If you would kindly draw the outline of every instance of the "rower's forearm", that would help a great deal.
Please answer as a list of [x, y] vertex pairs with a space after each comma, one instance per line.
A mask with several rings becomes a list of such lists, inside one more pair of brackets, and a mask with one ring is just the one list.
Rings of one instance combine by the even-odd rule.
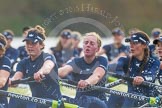
[[14, 82], [14, 80], [18, 80], [23, 78], [23, 74], [19, 72], [16, 72], [12, 78], [11, 78]]
[[87, 84], [93, 85], [97, 84], [99, 82], [101, 78], [99, 75], [92, 75], [87, 79], [85, 80], [89, 83]]
[[54, 63], [51, 62], [51, 61], [47, 61], [49, 62], [46, 62], [40, 70], [41, 72], [42, 70], [43, 74], [49, 74], [53, 68], [54, 67]]
[[6, 83], [8, 78], [0, 78], [0, 88], [4, 87]]

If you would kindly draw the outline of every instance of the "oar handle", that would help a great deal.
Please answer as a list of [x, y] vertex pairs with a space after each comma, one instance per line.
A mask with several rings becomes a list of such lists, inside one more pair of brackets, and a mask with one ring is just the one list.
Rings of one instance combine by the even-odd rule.
[[[35, 82], [34, 76], [30, 76], [32, 77], [29, 77], [17, 80], [11, 81], [11, 85], [19, 84], [30, 83]], [[42, 78], [41, 82], [42, 81], [46, 79], [46, 77], [42, 77]]]
[[107, 73], [114, 77], [121, 79], [123, 79], [130, 82], [133, 82], [133, 78], [125, 76], [118, 74], [117, 74], [113, 72], [109, 72]]
[[11, 81], [11, 85], [19, 84], [22, 83], [26, 83], [30, 81], [34, 81], [34, 77], [32, 77], [34, 76], [22, 79]]
[[59, 79], [60, 81], [73, 85], [77, 86], [79, 84], [77, 82], [67, 79]]

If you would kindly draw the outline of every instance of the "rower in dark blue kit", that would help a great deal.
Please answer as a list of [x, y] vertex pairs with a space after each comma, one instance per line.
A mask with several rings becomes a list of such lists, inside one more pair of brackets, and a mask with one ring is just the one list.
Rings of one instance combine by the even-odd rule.
[[60, 34], [60, 36], [59, 41], [56, 46], [57, 47], [51, 47], [50, 49], [52, 53], [56, 58], [58, 65], [58, 67], [61, 67], [65, 65], [65, 63], [73, 57], [75, 56], [73, 56], [74, 54], [74, 49], [72, 47], [71, 34], [71, 30], [67, 29], [63, 30]]
[[126, 46], [122, 44], [122, 41], [124, 37], [124, 33], [121, 29], [117, 28], [116, 27], [113, 31], [112, 29], [112, 33], [114, 41], [112, 44], [104, 45], [102, 49], [101, 49], [99, 53], [98, 51], [98, 55], [104, 54], [105, 53], [107, 57], [109, 62], [113, 61], [114, 59], [117, 60], [119, 60], [116, 58], [121, 58], [119, 57], [124, 56], [128, 54], [128, 50]]
[[[154, 28], [151, 33], [151, 36], [154, 40], [159, 38], [160, 35], [162, 31], [160, 28]], [[151, 56], [155, 56], [156, 57], [155, 44], [151, 44], [150, 46], [149, 44], [150, 54]]]
[[161, 63], [160, 64], [160, 70], [157, 77], [158, 77], [159, 82], [162, 86], [162, 34], [160, 34], [158, 39], [157, 37], [153, 42], [153, 43], [156, 47], [156, 51]]
[[[147, 34], [141, 31], [139, 31], [133, 34], [132, 34], [130, 38], [126, 39], [126, 42], [130, 42], [130, 49], [131, 55], [126, 57], [121, 57], [118, 61], [117, 67], [116, 71], [124, 71], [125, 74], [130, 77], [134, 77], [134, 78], [133, 82], [128, 82], [128, 92], [151, 97], [152, 95], [153, 97], [157, 96], [156, 92], [154, 92], [154, 89], [150, 87], [140, 86], [140, 84], [144, 81], [155, 82], [156, 76], [159, 70], [160, 62], [156, 58], [152, 57], [150, 57], [149, 50], [148, 46], [150, 42], [149, 38]], [[137, 107], [142, 105], [146, 103], [144, 103], [139, 101], [126, 98], [124, 100], [123, 106], [121, 105], [123, 108]], [[117, 96], [112, 95], [109, 100], [108, 102], [109, 108], [115, 108], [115, 106], [119, 100], [120, 98], [121, 100], [120, 96], [118, 99]]]
[[14, 35], [13, 31], [9, 30], [4, 30], [4, 32], [2, 34], [6, 37], [7, 43], [7, 45], [5, 55], [6, 56], [10, 59], [11, 63], [11, 75], [15, 74], [14, 73], [13, 70], [13, 66], [16, 62], [19, 55], [19, 54], [18, 50], [12, 47], [11, 44], [13, 40]]
[[123, 44], [122, 41], [124, 37], [125, 34], [124, 33], [120, 28], [116, 28], [112, 30], [113, 40], [114, 42], [110, 44], [104, 45], [102, 49], [98, 52], [98, 55], [106, 54], [107, 57], [109, 62], [109, 66], [108, 67], [109, 71], [111, 71], [115, 68], [117, 67], [114, 65], [110, 65], [116, 63], [120, 57], [128, 55], [129, 51], [128, 52], [128, 47]]
[[[21, 45], [18, 49], [19, 53], [19, 59], [21, 60], [27, 57], [28, 57], [28, 55], [24, 45], [22, 47]], [[23, 34], [22, 35], [24, 39], [27, 35], [28, 31], [31, 27], [29, 26], [25, 26], [27, 27], [24, 27], [22, 31], [23, 31]]]
[[[8, 80], [10, 75], [11, 69], [11, 63], [9, 59], [9, 58], [4, 55], [5, 54], [7, 42], [5, 38], [1, 33], [0, 36], [0, 90], [7, 90], [8, 88]], [[8, 108], [8, 104], [7, 97], [0, 96], [0, 108]]]
[[[23, 42], [27, 42], [25, 46], [27, 50], [29, 57], [24, 59], [18, 63], [17, 70], [17, 71], [13, 77], [12, 80], [17, 80], [23, 78], [25, 75], [25, 77], [29, 77], [33, 76], [36, 82], [30, 83], [29, 84], [31, 89], [32, 95], [33, 96], [43, 98], [47, 98], [57, 100], [61, 98], [60, 87], [59, 89], [58, 78], [58, 74], [57, 76], [58, 69], [55, 58], [54, 56], [47, 53], [45, 53], [42, 51], [44, 48], [44, 42], [45, 38], [46, 38], [44, 29], [40, 26], [38, 25], [33, 28], [29, 29], [27, 36], [23, 41]], [[32, 103], [28, 103], [30, 104], [27, 104], [26, 108], [49, 108], [46, 106], [40, 105]], [[20, 106], [13, 106], [16, 104], [11, 101], [10, 99], [10, 108], [22, 108], [20, 104]]]
[[[63, 78], [64, 77], [70, 73], [72, 73], [74, 76], [74, 81], [78, 82], [77, 87], [81, 89], [78, 89], [77, 91], [75, 99], [78, 101], [76, 103], [80, 106], [82, 106], [88, 108], [88, 106], [91, 108], [106, 108], [106, 104], [104, 102], [106, 99], [105, 93], [103, 92], [91, 89], [87, 89], [85, 88], [89, 85], [96, 85], [103, 86], [105, 85], [106, 77], [105, 77], [107, 70], [107, 66], [108, 64], [106, 58], [105, 58], [101, 56], [96, 56], [97, 51], [98, 52], [101, 45], [101, 40], [98, 34], [97, 34], [93, 32], [85, 34], [85, 36], [83, 40], [83, 48], [84, 56], [79, 58], [75, 58], [72, 60], [68, 61], [66, 65], [64, 67], [60, 68], [59, 69], [59, 76]], [[96, 101], [91, 101], [93, 99]]]

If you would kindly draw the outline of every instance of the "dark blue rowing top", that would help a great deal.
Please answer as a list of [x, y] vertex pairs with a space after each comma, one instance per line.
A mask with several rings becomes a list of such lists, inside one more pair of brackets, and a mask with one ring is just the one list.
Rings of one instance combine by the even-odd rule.
[[[143, 77], [145, 81], [154, 82], [156, 78], [158, 71], [159, 71], [160, 61], [155, 58], [151, 57], [148, 60], [145, 66], [144, 67], [143, 71], [140, 74], [139, 70], [140, 72], [140, 66], [143, 61], [139, 61], [137, 58], [133, 57], [131, 61], [131, 64], [130, 62], [130, 58], [128, 57], [121, 57], [118, 61], [117, 67], [116, 71], [120, 71], [119, 72], [123, 71], [130, 77], [142, 76]], [[135, 86], [131, 84], [133, 83], [128, 82], [128, 92], [140, 94], [142, 95], [142, 94], [146, 96], [155, 96], [153, 88], [142, 86]], [[129, 71], [128, 69], [128, 65], [130, 64]]]
[[162, 85], [162, 71], [161, 68], [158, 74], [158, 79], [160, 84]]
[[129, 54], [127, 53], [129, 52], [128, 47], [122, 44], [122, 46], [118, 48], [115, 47], [114, 44], [111, 44], [103, 46], [103, 48], [106, 52], [106, 55], [109, 61], [111, 61], [115, 58], [121, 53], [124, 52], [125, 54]]
[[25, 50], [25, 46], [21, 46], [18, 48], [19, 54], [20, 61], [21, 60], [25, 58], [28, 57], [27, 51]]
[[[0, 70], [4, 70], [10, 72], [11, 72], [11, 63], [8, 57], [2, 56], [4, 57], [0, 58]], [[8, 104], [7, 99], [7, 97], [0, 96], [0, 103], [3, 104], [7, 105]], [[8, 87], [8, 79], [4, 87], [0, 88], [0, 90], [4, 90], [7, 91]]]
[[5, 56], [9, 58], [11, 62], [12, 65], [15, 63], [19, 55], [19, 54], [18, 50], [12, 47], [10, 47], [6, 49]]
[[34, 75], [34, 73], [38, 72], [39, 70], [43, 65], [46, 60], [52, 60], [55, 65], [53, 69], [51, 70], [53, 71], [49, 73], [51, 74], [46, 75], [45, 80], [44, 80], [41, 82], [40, 83], [38, 82], [29, 83], [32, 93], [32, 97], [33, 96], [44, 98], [49, 98], [57, 100], [61, 98], [60, 87], [59, 89], [58, 78], [58, 69], [55, 58], [54, 56], [47, 53], [42, 52], [40, 56], [33, 61], [29, 58], [30, 57], [24, 59], [18, 63], [17, 70], [17, 72], [22, 72], [25, 77], [30, 77]]
[[77, 50], [71, 49], [70, 49], [56, 50], [56, 47], [51, 47], [50, 49], [55, 57], [56, 57], [56, 62], [57, 60], [58, 67], [62, 67], [63, 63], [64, 64], [73, 57], [77, 57], [79, 52]]
[[[106, 58], [102, 57], [103, 56], [99, 56], [95, 58], [90, 64], [86, 63], [86, 62], [83, 57], [79, 58], [75, 58], [72, 60], [68, 61], [67, 65], [68, 65], [72, 66], [73, 70], [74, 80], [78, 82], [78, 81], [82, 80], [86, 80], [87, 79], [93, 74], [94, 70], [98, 67], [102, 67], [105, 71], [106, 72], [107, 72], [107, 66], [108, 64]], [[83, 89], [78, 89], [76, 94], [76, 98], [78, 98], [83, 95], [92, 96], [98, 97], [99, 98], [103, 100], [107, 99], [106, 98], [105, 93], [95, 90], [94, 90], [90, 88], [87, 88]], [[105, 74], [101, 81], [96, 84], [97, 85], [101, 86], [105, 86], [106, 77], [106, 73]]]

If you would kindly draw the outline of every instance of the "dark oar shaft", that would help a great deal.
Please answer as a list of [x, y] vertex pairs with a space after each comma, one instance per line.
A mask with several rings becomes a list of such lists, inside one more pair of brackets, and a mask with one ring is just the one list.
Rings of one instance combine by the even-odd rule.
[[[136, 94], [123, 92], [119, 91], [113, 90], [109, 88], [98, 86], [89, 86], [90, 89], [95, 90], [101, 91], [104, 92], [115, 95], [124, 97], [140, 101], [144, 101], [152, 105], [158, 104], [161, 103], [161, 98], [157, 97], [149, 97], [138, 95]], [[74, 86], [69, 85], [71, 84], [66, 84], [67, 80], [64, 84], [63, 82], [62, 85], [70, 87], [72, 87]], [[75, 88], [75, 85], [74, 87]]]
[[97, 86], [93, 86], [95, 87], [91, 87], [93, 88], [100, 91], [108, 93], [115, 95], [129, 98], [141, 101], [145, 101], [148, 102], [150, 98], [148, 97], [135, 94], [129, 93], [118, 91], [103, 87]]
[[[33, 75], [32, 77], [30, 77], [18, 80], [11, 81], [11, 85], [20, 84], [29, 83], [36, 82], [34, 79]], [[46, 79], [45, 76], [43, 79], [42, 77], [42, 81]]]
[[32, 102], [39, 104], [45, 105], [50, 107], [51, 105], [52, 107], [52, 100], [50, 100], [39, 98], [34, 97], [26, 96], [19, 94], [9, 92], [1, 90], [0, 89], [0, 94], [1, 96], [10, 97], [22, 100]]
[[[23, 100], [28, 102], [32, 102], [38, 104], [46, 105], [46, 106], [54, 108], [58, 108], [58, 101], [47, 99], [40, 98], [34, 97], [26, 96], [19, 94], [9, 92], [1, 90], [0, 91], [0, 96], [11, 97], [17, 99]], [[66, 103], [64, 103], [65, 108], [79, 108], [77, 105]]]
[[66, 79], [59, 79], [60, 81], [73, 85], [77, 86], [78, 83], [74, 81]]
[[121, 79], [118, 80], [111, 83], [106, 84], [105, 87], [110, 88], [118, 85], [123, 83], [123, 80]]
[[[132, 78], [125, 76], [117, 74], [112, 72], [109, 72], [107, 73], [114, 77], [121, 79], [123, 79], [130, 82], [133, 82], [133, 78]], [[150, 87], [154, 87], [159, 90], [162, 91], [162, 86], [161, 85], [157, 85], [157, 84], [145, 81], [143, 81], [141, 85], [147, 86]]]
[[18, 80], [11, 81], [11, 85], [19, 84], [22, 83], [26, 83], [30, 81], [34, 81], [34, 77], [29, 77], [27, 78], [26, 78]]

